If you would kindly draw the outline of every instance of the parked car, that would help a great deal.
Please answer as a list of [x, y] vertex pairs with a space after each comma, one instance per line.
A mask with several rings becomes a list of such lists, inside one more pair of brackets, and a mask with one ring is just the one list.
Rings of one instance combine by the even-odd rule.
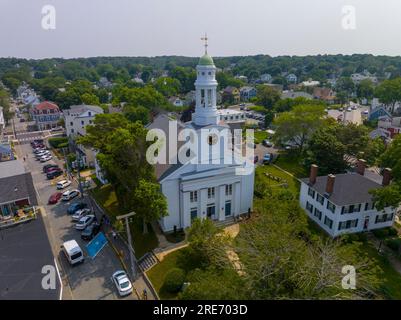
[[259, 161], [259, 157], [257, 156], [258, 155], [254, 156], [254, 164], [255, 164]]
[[41, 151], [39, 152], [35, 155], [37, 159], [40, 159], [41, 157], [46, 155], [50, 155], [50, 152], [48, 151]]
[[263, 139], [263, 145], [267, 147], [273, 147], [273, 145], [269, 140], [265, 139], [264, 141]]
[[84, 209], [80, 209], [75, 212], [72, 216], [72, 221], [78, 221], [83, 217], [90, 214], [91, 212], [91, 210], [87, 208], [82, 208]]
[[62, 193], [58, 192], [53, 194], [49, 197], [48, 204], [55, 204], [61, 199], [62, 195]]
[[266, 153], [264, 156], [263, 161], [263, 163], [270, 163], [272, 159], [272, 157], [270, 153]]
[[68, 207], [67, 212], [69, 214], [73, 214], [78, 210], [83, 209], [88, 207], [89, 206], [85, 203], [81, 202], [75, 202]]
[[49, 180], [53, 179], [63, 174], [63, 172], [60, 168], [59, 170], [52, 170], [52, 171], [47, 173], [46, 175]]
[[57, 189], [63, 189], [71, 185], [71, 181], [69, 180], [62, 180], [58, 182], [56, 186]]
[[45, 155], [40, 158], [40, 162], [46, 162], [52, 159], [52, 156], [48, 154]]
[[78, 196], [79, 196], [80, 192], [76, 189], [71, 189], [73, 190], [68, 190], [63, 193], [62, 198], [63, 201], [68, 201]]
[[125, 271], [121, 270], [119, 270], [112, 274], [112, 280], [116, 287], [120, 296], [125, 296], [131, 294], [133, 289], [130, 281]]
[[43, 172], [46, 173], [52, 168], [59, 168], [59, 166], [55, 164], [47, 164], [43, 166]]
[[75, 228], [77, 230], [84, 230], [84, 229], [95, 221], [95, 216], [93, 215], [87, 215], [83, 217], [76, 223]]
[[57, 166], [53, 166], [48, 168], [47, 168], [45, 172], [46, 173], [50, 173], [52, 172], [61, 170], [62, 169]]
[[81, 238], [84, 240], [90, 240], [99, 233], [100, 229], [100, 224], [96, 222], [95, 222], [91, 224], [84, 229], [81, 234]]

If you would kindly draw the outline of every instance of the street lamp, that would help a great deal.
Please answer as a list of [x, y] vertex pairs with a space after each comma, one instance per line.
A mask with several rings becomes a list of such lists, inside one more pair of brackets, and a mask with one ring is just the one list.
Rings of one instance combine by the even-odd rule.
[[125, 219], [127, 236], [128, 240], [128, 244], [130, 253], [130, 257], [131, 269], [133, 280], [137, 279], [136, 278], [136, 269], [134, 253], [135, 253], [134, 249], [132, 246], [132, 241], [131, 234], [129, 226], [129, 218], [135, 215], [136, 213], [134, 212], [129, 213], [124, 215], [117, 216], [116, 219], [119, 220]]

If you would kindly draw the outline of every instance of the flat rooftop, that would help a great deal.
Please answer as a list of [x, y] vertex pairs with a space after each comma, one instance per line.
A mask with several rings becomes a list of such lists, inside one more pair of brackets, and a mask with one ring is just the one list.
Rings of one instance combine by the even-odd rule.
[[12, 160], [8, 161], [0, 162], [0, 179], [3, 178], [19, 175], [26, 173], [25, 167], [24, 166], [21, 160]]
[[58, 300], [60, 295], [61, 285], [56, 271], [56, 288], [47, 290], [42, 288], [42, 280], [45, 275], [42, 271], [43, 266], [48, 265], [55, 267], [55, 262], [44, 224], [40, 213], [36, 220], [32, 220], [28, 222], [13, 226], [4, 229], [0, 229], [0, 300]]

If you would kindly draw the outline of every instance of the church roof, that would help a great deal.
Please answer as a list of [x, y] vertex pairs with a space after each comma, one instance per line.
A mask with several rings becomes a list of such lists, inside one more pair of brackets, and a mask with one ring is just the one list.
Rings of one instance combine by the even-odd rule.
[[199, 65], [214, 65], [214, 62], [211, 56], [209, 56], [206, 52], [199, 60], [198, 66]]

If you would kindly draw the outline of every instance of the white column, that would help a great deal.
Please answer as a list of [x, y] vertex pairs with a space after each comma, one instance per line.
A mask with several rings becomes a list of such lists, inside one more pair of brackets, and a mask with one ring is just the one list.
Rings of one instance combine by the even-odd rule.
[[233, 185], [233, 193], [234, 197], [233, 198], [232, 205], [234, 204], [233, 208], [232, 209], [233, 216], [235, 216], [239, 215], [241, 210], [240, 205], [240, 187], [241, 187], [239, 182], [238, 182], [234, 184]]
[[188, 192], [182, 192], [182, 223], [183, 223], [182, 227], [185, 228], [189, 227], [191, 225], [190, 212], [190, 193]]
[[219, 197], [218, 201], [216, 201], [216, 206], [218, 206], [216, 209], [218, 213], [218, 220], [221, 221], [225, 220], [225, 185], [221, 185], [221, 186], [215, 188], [218, 189]]
[[199, 203], [200, 211], [198, 215], [200, 219], [203, 219], [207, 217], [207, 211], [206, 213], [207, 203], [207, 199], [208, 201], [207, 194], [207, 189], [202, 189], [198, 191], [199, 199]]

